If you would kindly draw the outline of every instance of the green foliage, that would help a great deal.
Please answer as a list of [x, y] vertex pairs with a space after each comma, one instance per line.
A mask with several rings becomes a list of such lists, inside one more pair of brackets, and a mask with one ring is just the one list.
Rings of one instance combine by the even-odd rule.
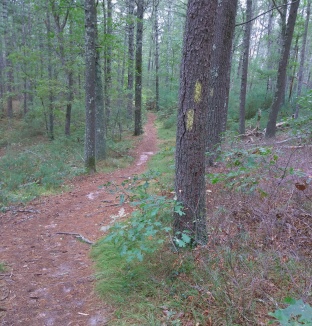
[[[263, 147], [259, 147], [251, 150], [235, 150], [224, 153], [222, 159], [226, 163], [227, 171], [220, 173], [214, 173], [208, 174], [209, 181], [213, 184], [224, 182], [229, 189], [236, 189], [234, 190], [250, 193], [257, 189], [260, 181], [265, 179], [263, 173], [260, 173], [260, 169], [264, 167], [269, 168], [277, 163], [278, 159], [278, 155], [273, 153], [271, 148]], [[265, 196], [267, 194], [260, 189], [261, 193]], [[280, 173], [284, 173], [284, 171], [280, 171]]]
[[[284, 302], [290, 305], [286, 308], [277, 310], [273, 313], [271, 312], [268, 314], [276, 319], [274, 320], [278, 320], [281, 326], [294, 325], [292, 326], [301, 325], [312, 325], [312, 308], [309, 304], [305, 304], [302, 300], [296, 300], [292, 298], [286, 298]], [[274, 321], [271, 321], [270, 324], [274, 324]]]
[[60, 186], [64, 180], [84, 172], [82, 165], [82, 145], [71, 139], [65, 137], [53, 142], [45, 143], [18, 150], [14, 148], [8, 150], [6, 155], [0, 158], [0, 199], [1, 205], [5, 205], [9, 203], [13, 203], [24, 202], [32, 199], [43, 192], [50, 191]]
[[[267, 115], [273, 99], [273, 94], [267, 94], [265, 87], [262, 85], [257, 85], [257, 87], [253, 87], [247, 94], [245, 111], [245, 119], [253, 123], [253, 129], [256, 124], [256, 119], [254, 122], [252, 119], [256, 118], [258, 110], [261, 109], [262, 113], [260, 124], [260, 128], [264, 128], [267, 121]], [[238, 130], [239, 112], [239, 101], [237, 100], [238, 94], [238, 90], [234, 87], [230, 95], [229, 102], [228, 119], [227, 128], [230, 130]]]
[[0, 272], [5, 272], [6, 270], [5, 264], [1, 262], [0, 263]]
[[[149, 192], [150, 187], [152, 183], [157, 186], [159, 172], [151, 171], [149, 173], [126, 180], [122, 183], [121, 188], [114, 186], [110, 183], [104, 186], [109, 187], [113, 193], [118, 191], [121, 205], [125, 200], [130, 200], [131, 204], [136, 208], [132, 215], [132, 217], [125, 222], [121, 223], [115, 223], [109, 235], [101, 241], [110, 242], [116, 245], [121, 256], [125, 256], [128, 262], [137, 259], [142, 262], [144, 253], [150, 253], [155, 251], [164, 242], [167, 233], [171, 231], [170, 223], [173, 210], [179, 214], [183, 214], [181, 205], [172, 199], [169, 199], [165, 196], [156, 195]], [[187, 243], [188, 236], [183, 234], [182, 241], [176, 244], [183, 246]]]

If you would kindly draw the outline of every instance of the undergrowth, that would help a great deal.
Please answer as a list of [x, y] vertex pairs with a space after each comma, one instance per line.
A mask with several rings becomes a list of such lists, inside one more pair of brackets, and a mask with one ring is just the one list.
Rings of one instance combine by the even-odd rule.
[[[174, 245], [170, 234], [150, 252], [143, 252], [142, 263], [133, 257], [127, 260], [127, 253], [122, 254], [121, 246], [113, 241], [100, 241], [93, 249], [92, 253], [97, 265], [98, 288], [100, 295], [117, 308], [109, 324], [114, 325], [259, 325], [278, 324], [278, 319], [273, 320], [274, 312], [288, 308], [284, 305], [284, 298], [302, 299], [307, 305], [312, 303], [311, 228], [312, 194], [310, 187], [311, 172], [308, 164], [311, 156], [311, 146], [299, 146], [295, 143], [279, 146], [255, 143], [248, 143], [238, 140], [233, 148], [233, 142], [225, 142], [219, 163], [209, 169], [207, 180], [207, 216], [209, 239], [206, 246], [184, 249]], [[159, 133], [161, 141], [159, 153], [153, 157], [149, 166], [160, 172], [156, 182], [151, 182], [150, 189], [160, 196], [166, 196], [169, 201], [173, 199], [174, 130], [166, 124], [158, 123]], [[299, 133], [294, 129], [302, 129], [298, 120], [283, 136], [291, 138]], [[146, 239], [152, 247], [160, 239], [157, 233]], [[162, 211], [161, 207], [158, 212], [160, 220], [170, 220], [170, 216]], [[136, 231], [140, 223], [131, 225], [130, 233]], [[309, 144], [309, 134], [305, 135], [305, 141]], [[307, 133], [310, 128], [304, 123]], [[129, 237], [129, 232], [124, 238]]]
[[[49, 142], [45, 134], [43, 128], [35, 128], [33, 124], [28, 125], [27, 119], [23, 120], [15, 119], [7, 123], [0, 123], [0, 208], [5, 211], [9, 206], [27, 202], [41, 195], [61, 190], [64, 190], [64, 182], [74, 177], [85, 173], [84, 162], [84, 147], [83, 138], [81, 138], [81, 125], [78, 130], [73, 124], [73, 131], [70, 137], [61, 136], [60, 129], [56, 131], [57, 136], [55, 140]], [[129, 154], [129, 150], [134, 142], [133, 137], [130, 137], [130, 131], [124, 131], [122, 140], [110, 138], [107, 142], [107, 159], [97, 163], [97, 170], [100, 172], [108, 172], [114, 169], [124, 167], [131, 163], [132, 158]]]

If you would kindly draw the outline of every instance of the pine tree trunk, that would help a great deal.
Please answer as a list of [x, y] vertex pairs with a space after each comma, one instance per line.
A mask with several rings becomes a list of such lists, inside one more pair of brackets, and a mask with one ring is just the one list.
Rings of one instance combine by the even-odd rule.
[[5, 70], [7, 71], [6, 76], [6, 81], [5, 85], [7, 100], [7, 114], [8, 118], [12, 119], [13, 117], [13, 98], [12, 94], [13, 76], [13, 69], [11, 61], [8, 56], [11, 54], [11, 42], [12, 40], [10, 34], [10, 26], [8, 16], [8, 4], [7, 0], [3, 0], [2, 3], [3, 15], [4, 31], [4, 35], [5, 57]]
[[[273, 39], [272, 41], [273, 27], [273, 10], [269, 15], [268, 25], [267, 30], [267, 70], [270, 71], [273, 69], [272, 51]], [[267, 83], [266, 96], [268, 96], [272, 91], [272, 77], [269, 75], [267, 78]], [[271, 9], [275, 6], [272, 4], [270, 5]]]
[[52, 56], [52, 47], [50, 33], [51, 35], [51, 24], [50, 19], [49, 4], [47, 1], [46, 24], [47, 45], [48, 59], [48, 64], [47, 62], [48, 67], [49, 89], [48, 94], [49, 92], [48, 99], [49, 103], [48, 104], [48, 136], [50, 140], [54, 140], [54, 97], [52, 84], [53, 78]]
[[132, 118], [133, 114], [133, 96], [134, 74], [134, 7], [135, 5], [134, 0], [128, 0], [128, 69], [127, 92], [127, 114], [130, 119]]
[[159, 0], [154, 0], [154, 16], [155, 22], [154, 20], [155, 40], [155, 101], [156, 111], [159, 111], [159, 35], [158, 16], [158, 12]]
[[[111, 39], [108, 39], [108, 41], [106, 47], [106, 51], [105, 58], [106, 62], [105, 77], [105, 110], [107, 126], [109, 124], [111, 112], [111, 98], [112, 76], [112, 48]], [[107, 14], [106, 31], [108, 36], [112, 34], [113, 30], [112, 29], [112, 0], [107, 0]]]
[[[104, 160], [106, 157], [106, 137], [105, 114], [105, 106], [103, 93], [102, 72], [100, 62], [101, 62], [100, 57], [100, 47], [96, 45], [96, 53], [95, 72], [96, 76], [95, 83], [95, 93], [96, 91], [95, 100], [95, 154], [96, 160]], [[99, 43], [98, 42], [98, 34], [97, 25], [95, 25], [95, 44]], [[95, 21], [97, 21], [97, 14], [96, 16]]]
[[206, 150], [209, 154], [208, 158], [208, 162], [211, 166], [215, 159], [217, 147], [221, 142], [222, 133], [226, 131], [226, 125], [228, 106], [230, 83], [231, 59], [231, 52], [235, 26], [235, 20], [238, 0], [225, 0], [218, 5], [217, 14], [217, 18], [215, 26], [214, 45], [212, 53], [210, 74], [209, 79], [209, 87], [210, 93], [208, 119], [207, 118], [208, 132]]
[[217, 0], [205, 1], [190, 0], [188, 4], [183, 46], [183, 50], [181, 68], [179, 101], [175, 160], [176, 164], [175, 190], [178, 203], [182, 203], [185, 215], [180, 216], [179, 214], [175, 213], [174, 229], [175, 235], [179, 237], [181, 233], [186, 232], [199, 244], [205, 244], [207, 240], [206, 217], [205, 161], [205, 150], [207, 130], [207, 122], [209, 102], [209, 90], [208, 86], [210, 69], [211, 54], [211, 50], [213, 43], [213, 33], [214, 21], [216, 16]]
[[96, 74], [96, 49], [95, 45], [96, 35], [96, 9], [94, 0], [85, 0], [85, 73], [85, 106], [86, 118], [85, 141], [85, 167], [90, 174], [96, 171], [95, 151], [95, 99], [96, 93], [95, 86]]
[[[243, 52], [242, 69], [241, 84], [240, 95], [240, 99], [239, 122], [239, 132], [241, 135], [245, 133], [245, 110], [246, 104], [247, 82], [248, 74], [249, 52], [250, 46], [251, 26], [251, 22], [245, 24], [243, 47], [244, 54]], [[247, 23], [252, 17], [252, 0], [247, 0], [246, 19]]]
[[135, 117], [134, 135], [137, 136], [143, 133], [142, 124], [142, 60], [143, 24], [144, 4], [144, 0], [137, 0], [137, 23], [136, 40], [136, 44], [135, 75]]
[[[297, 98], [300, 98], [302, 90], [302, 88], [304, 73], [305, 56], [306, 50], [307, 38], [309, 26], [310, 14], [311, 4], [311, 0], [309, 0], [308, 3], [307, 8], [305, 25], [302, 43], [300, 57], [300, 63], [298, 75], [298, 77]], [[297, 102], [295, 112], [295, 118], [297, 119], [299, 115], [300, 106]]]
[[269, 118], [266, 129], [265, 137], [270, 138], [275, 137], [276, 129], [276, 125], [278, 113], [283, 102], [285, 92], [286, 82], [286, 74], [291, 44], [299, 5], [299, 0], [291, 3], [290, 9], [283, 46], [279, 63], [278, 72], [277, 76], [276, 89], [272, 105], [270, 111]]

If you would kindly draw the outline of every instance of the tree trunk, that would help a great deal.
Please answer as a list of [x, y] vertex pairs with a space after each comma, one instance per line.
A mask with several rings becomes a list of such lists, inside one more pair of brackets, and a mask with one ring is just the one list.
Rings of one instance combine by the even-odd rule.
[[276, 89], [272, 105], [270, 111], [269, 118], [266, 129], [265, 137], [270, 138], [275, 137], [276, 129], [276, 124], [278, 113], [283, 102], [285, 92], [286, 80], [286, 74], [291, 44], [299, 5], [299, 0], [291, 3], [290, 9], [283, 46], [279, 63], [278, 72], [277, 76]]
[[85, 68], [85, 106], [86, 118], [85, 141], [85, 167], [90, 174], [96, 171], [95, 151], [95, 99], [96, 93], [95, 89], [96, 69], [96, 49], [95, 45], [96, 37], [96, 9], [94, 0], [85, 0]]
[[135, 71], [135, 119], [134, 134], [135, 136], [139, 135], [143, 133], [142, 124], [142, 60], [143, 24], [144, 4], [144, 0], [137, 0], [137, 20], [136, 43], [136, 48]]
[[[296, 64], [293, 64], [293, 68], [291, 74], [288, 79], [289, 79], [289, 89], [288, 98], [288, 102], [290, 102], [292, 97], [295, 81], [296, 70], [297, 66]], [[293, 52], [294, 52], [292, 61], [294, 62], [298, 62], [298, 56], [299, 48], [298, 44], [299, 38], [299, 33], [296, 38], [296, 40]]]
[[50, 12], [49, 11], [49, 4], [47, 1], [46, 24], [47, 45], [48, 59], [48, 74], [49, 82], [48, 109], [48, 136], [50, 140], [54, 140], [54, 97], [52, 84], [53, 78], [52, 56], [51, 32]]
[[[103, 93], [102, 72], [100, 62], [100, 47], [96, 45], [96, 58], [95, 67], [96, 71], [95, 89], [96, 93], [95, 100], [95, 124], [96, 128], [95, 137], [95, 142], [96, 146], [95, 151], [95, 155], [97, 160], [104, 160], [106, 157], [106, 137], [105, 114], [105, 106]], [[99, 43], [98, 42], [98, 36], [97, 25], [95, 25], [96, 32], [95, 33], [95, 44]]]
[[159, 35], [158, 16], [158, 12], [159, 0], [154, 0], [154, 18], [155, 46], [155, 101], [156, 111], [159, 111]]
[[[111, 112], [111, 98], [112, 76], [112, 41], [109, 37], [106, 46], [105, 61], [106, 59], [105, 76], [105, 106], [106, 120], [107, 124], [109, 124]], [[112, 0], [107, 0], [107, 13], [106, 32], [108, 36], [112, 36]]]
[[[72, 103], [74, 99], [74, 94], [73, 90], [74, 82], [73, 76], [74, 77], [72, 66], [72, 55], [70, 55], [70, 65], [67, 69], [68, 89], [68, 100], [66, 108], [65, 125], [65, 135], [68, 136], [70, 135], [71, 118], [72, 104]], [[71, 39], [70, 42], [70, 48], [73, 48], [72, 35], [72, 28], [73, 28], [72, 24], [72, 20], [70, 18], [69, 25], [69, 35]]]
[[128, 0], [128, 69], [127, 92], [127, 114], [130, 119], [132, 118], [133, 114], [133, 95], [134, 73], [134, 10], [135, 4], [134, 0]]
[[214, 45], [212, 53], [210, 74], [209, 79], [209, 87], [210, 93], [208, 119], [207, 118], [208, 132], [206, 151], [209, 153], [208, 162], [211, 166], [215, 158], [216, 149], [221, 142], [222, 133], [226, 131], [226, 125], [228, 106], [230, 83], [231, 59], [231, 54], [235, 25], [235, 20], [238, 0], [225, 0], [219, 4], [217, 10], [217, 18], [215, 25]]
[[[245, 24], [244, 37], [243, 44], [243, 48], [244, 54], [243, 52], [242, 69], [241, 83], [240, 96], [240, 100], [239, 121], [239, 132], [241, 135], [245, 133], [245, 112], [246, 102], [247, 84], [248, 72], [249, 52], [250, 46], [251, 26], [251, 22]], [[247, 22], [251, 20], [252, 16], [252, 0], [247, 0], [246, 19]]]
[[[307, 40], [310, 16], [311, 0], [309, 0], [308, 3], [307, 8], [305, 25], [303, 37], [301, 50], [300, 57], [300, 63], [298, 75], [297, 100], [301, 96], [302, 88], [304, 73], [305, 56]], [[300, 107], [298, 103], [296, 105], [295, 114], [295, 118], [297, 119], [299, 115], [299, 111]]]
[[5, 57], [5, 70], [7, 71], [6, 76], [6, 81], [5, 85], [7, 101], [7, 114], [8, 118], [12, 119], [13, 117], [13, 97], [12, 93], [13, 77], [13, 69], [11, 60], [9, 58], [10, 53], [11, 55], [12, 48], [11, 50], [11, 45], [12, 39], [10, 35], [10, 26], [8, 16], [8, 4], [7, 0], [3, 0], [2, 2], [3, 12], [3, 22], [5, 27], [4, 30], [4, 35]]
[[184, 215], [175, 214], [174, 229], [175, 234], [178, 238], [182, 232], [187, 232], [199, 244], [205, 244], [207, 241], [206, 218], [205, 160], [205, 150], [207, 130], [207, 118], [209, 103], [209, 91], [208, 86], [210, 69], [211, 51], [213, 44], [213, 37], [214, 21], [216, 16], [217, 0], [204, 1], [190, 0], [188, 3], [183, 45], [183, 50], [181, 68], [179, 101], [175, 160], [176, 164], [175, 181], [175, 190], [177, 199], [183, 206]]
[[[273, 9], [269, 15], [268, 25], [267, 32], [267, 70], [270, 71], [273, 69], [272, 51], [273, 39], [272, 41], [273, 27], [273, 15], [274, 17], [273, 11]], [[272, 91], [272, 76], [268, 75], [267, 79], [267, 83], [266, 96], [268, 96]], [[270, 8], [271, 10], [274, 6], [272, 3], [270, 6]]]

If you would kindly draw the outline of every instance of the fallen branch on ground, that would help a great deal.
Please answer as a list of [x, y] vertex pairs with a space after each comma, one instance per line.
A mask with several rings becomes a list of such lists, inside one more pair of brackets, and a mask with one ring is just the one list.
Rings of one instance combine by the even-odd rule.
[[93, 241], [89, 240], [80, 234], [79, 233], [63, 232], [58, 232], [55, 234], [68, 235], [76, 236], [74, 237], [77, 238], [84, 242], [88, 244], [93, 245], [94, 243]]

